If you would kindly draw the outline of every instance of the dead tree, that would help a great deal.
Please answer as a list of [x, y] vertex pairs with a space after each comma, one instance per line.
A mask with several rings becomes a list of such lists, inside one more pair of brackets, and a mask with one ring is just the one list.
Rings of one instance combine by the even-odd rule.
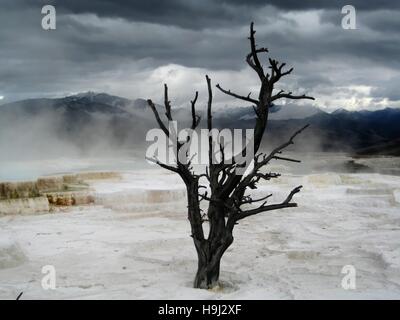
[[[269, 58], [269, 72], [265, 71], [260, 61], [260, 55], [268, 52], [267, 48], [257, 48], [255, 40], [255, 32], [251, 22], [249, 39], [251, 51], [246, 57], [247, 64], [256, 72], [260, 82], [260, 86], [257, 99], [250, 95], [241, 95], [222, 88], [220, 85], [215, 86], [223, 93], [253, 105], [256, 116], [254, 131], [254, 152], [253, 167], [248, 170], [245, 175], [236, 173], [236, 169], [244, 164], [234, 160], [227, 164], [223, 162], [213, 163], [212, 159], [215, 146], [210, 135], [208, 139], [209, 145], [209, 162], [206, 173], [198, 174], [194, 173], [190, 158], [184, 163], [177, 161], [173, 165], [162, 162], [156, 158], [151, 159], [161, 167], [176, 173], [181, 177], [186, 186], [187, 194], [187, 213], [191, 228], [191, 233], [198, 256], [198, 268], [194, 282], [194, 288], [210, 288], [216, 285], [219, 279], [221, 257], [233, 241], [233, 228], [243, 219], [263, 212], [298, 206], [292, 200], [294, 195], [299, 192], [302, 186], [295, 187], [282, 202], [270, 204], [269, 200], [270, 194], [256, 200], [248, 193], [250, 189], [256, 189], [260, 181], [278, 178], [281, 174], [269, 172], [265, 173], [261, 170], [272, 160], [299, 161], [280, 156], [283, 150], [293, 143], [295, 137], [307, 127], [302, 128], [293, 134], [286, 142], [272, 150], [269, 154], [258, 153], [268, 120], [269, 107], [279, 99], [309, 99], [314, 100], [314, 98], [306, 95], [293, 95], [292, 92], [274, 91], [275, 84], [279, 82], [281, 78], [290, 74], [294, 68], [284, 70], [285, 64]], [[153, 112], [159, 126], [170, 140], [176, 144], [178, 153], [183, 144], [176, 138], [176, 132], [170, 132], [163, 122], [156, 107], [152, 100], [147, 101]], [[212, 110], [212, 103], [213, 95], [210, 77], [206, 76], [208, 90], [207, 123], [208, 130], [213, 129]], [[197, 91], [191, 103], [192, 122], [191, 129], [197, 129], [201, 118], [196, 114], [196, 103], [198, 96]], [[171, 105], [168, 96], [168, 88], [165, 84], [164, 92], [165, 117], [172, 122]], [[203, 215], [200, 206], [200, 201], [207, 201], [208, 205], [207, 213]], [[199, 180], [206, 180], [210, 192], [199, 192], [203, 186]], [[204, 233], [203, 224], [209, 222], [209, 232], [207, 238]], [[242, 154], [246, 154], [248, 145], [243, 148]], [[251, 209], [244, 209], [243, 205], [251, 205]], [[220, 145], [220, 151], [224, 157], [224, 149]]]

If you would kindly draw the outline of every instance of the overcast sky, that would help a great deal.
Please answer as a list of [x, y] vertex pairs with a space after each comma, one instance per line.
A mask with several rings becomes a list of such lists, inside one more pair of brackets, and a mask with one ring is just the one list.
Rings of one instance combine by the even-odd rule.
[[[90, 90], [109, 93], [129, 98], [144, 98], [161, 99], [163, 82], [169, 83], [171, 99], [175, 105], [187, 104], [197, 89], [204, 99], [205, 74], [209, 75], [213, 82], [244, 94], [257, 89], [257, 77], [245, 63], [244, 58], [249, 49], [248, 36], [250, 22], [254, 20], [258, 45], [269, 47], [271, 56], [294, 67], [294, 73], [281, 84], [281, 88], [300, 93], [308, 93], [316, 98], [314, 105], [329, 111], [339, 108], [372, 110], [388, 107], [400, 107], [400, 0], [375, 1], [359, 0], [345, 1], [323, 0], [319, 1], [275, 0], [250, 1], [240, 0], [167, 0], [161, 1], [91, 0], [45, 1], [23, 0], [1, 0], [0, 8], [0, 103], [35, 97], [57, 97]], [[57, 30], [46, 31], [41, 28], [41, 9], [44, 4], [53, 4], [57, 11]], [[357, 30], [342, 29], [342, 7], [350, 3], [356, 8]], [[216, 104], [222, 106], [235, 104], [231, 98], [216, 92]]]

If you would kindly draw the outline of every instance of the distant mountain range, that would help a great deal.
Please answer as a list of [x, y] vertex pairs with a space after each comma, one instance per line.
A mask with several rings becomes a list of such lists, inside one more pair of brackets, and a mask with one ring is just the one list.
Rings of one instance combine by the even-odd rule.
[[[0, 147], [5, 157], [15, 157], [37, 153], [54, 151], [56, 153], [93, 150], [101, 152], [106, 150], [131, 149], [145, 145], [145, 136], [148, 129], [156, 127], [155, 120], [144, 99], [131, 100], [102, 93], [88, 92], [57, 99], [31, 99], [0, 105]], [[306, 124], [311, 125], [297, 140], [296, 149], [307, 151], [344, 151], [363, 154], [386, 154], [399, 155], [400, 123], [400, 109], [387, 109], [376, 111], [362, 111], [352, 112], [340, 109], [332, 113], [327, 113], [314, 107], [306, 106], [287, 105], [271, 107], [270, 119], [264, 141], [266, 148], [288, 138], [294, 131]], [[254, 109], [250, 106], [215, 110], [214, 123], [219, 128], [252, 128], [255, 120]], [[190, 120], [190, 111], [185, 109], [177, 109], [173, 111], [182, 128], [186, 127]], [[160, 108], [162, 116], [164, 111]]]
[[[286, 137], [297, 129], [309, 123], [310, 127], [297, 139], [302, 141], [301, 147], [307, 150], [317, 147], [317, 150], [328, 151], [345, 151], [355, 153], [361, 152], [364, 154], [397, 154], [397, 151], [390, 150], [382, 146], [389, 145], [396, 145], [400, 136], [400, 109], [386, 108], [386, 109], [375, 111], [358, 111], [352, 112], [340, 109], [332, 113], [327, 113], [320, 110], [314, 114], [310, 116], [302, 118], [273, 120], [273, 116], [268, 125], [267, 135], [277, 138], [285, 136]], [[234, 127], [252, 127], [253, 122], [243, 119], [234, 123]], [[223, 127], [229, 125], [225, 121], [220, 125]]]

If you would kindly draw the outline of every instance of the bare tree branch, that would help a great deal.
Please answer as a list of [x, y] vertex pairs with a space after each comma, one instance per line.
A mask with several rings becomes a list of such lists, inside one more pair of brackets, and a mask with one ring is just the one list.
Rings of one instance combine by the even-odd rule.
[[211, 134], [210, 135], [212, 128], [212, 98], [213, 98], [210, 78], [206, 75], [207, 86], [208, 90], [208, 94], [207, 115], [207, 126], [209, 133], [208, 141], [209, 147], [209, 151], [208, 149], [209, 155], [209, 160], [210, 174], [212, 175], [213, 167], [212, 162], [213, 164], [213, 154], [214, 150], [213, 145], [213, 140]]
[[274, 83], [278, 82], [282, 76], [285, 76], [290, 74], [293, 70], [293, 68], [288, 69], [290, 70], [284, 71], [283, 72], [283, 68], [286, 64], [287, 63], [282, 63], [280, 64], [277, 60], [269, 58], [270, 67], [268, 67], [272, 70], [271, 77], [270, 81]]
[[[254, 52], [250, 52], [246, 57], [246, 62], [256, 71], [257, 66], [255, 64], [252, 59], [254, 54], [252, 53]], [[267, 48], [258, 48], [260, 49], [256, 49], [256, 54], [261, 53], [267, 53], [269, 52]]]
[[192, 121], [191, 129], [194, 130], [198, 125], [200, 121], [201, 116], [196, 115], [195, 105], [197, 101], [198, 97], [198, 91], [196, 91], [194, 99], [191, 101], [191, 105]]
[[221, 92], [222, 92], [226, 94], [236, 98], [239, 99], [249, 102], [256, 105], [258, 104], [258, 100], [257, 100], [250, 98], [250, 94], [246, 97], [247, 96], [242, 96], [234, 93], [229, 90], [226, 90], [222, 88], [218, 83], [216, 86]]
[[[279, 99], [284, 98], [290, 99], [294, 100], [303, 99], [315, 100], [315, 98], [310, 96], [304, 95], [306, 94], [300, 95], [292, 95], [290, 91], [289, 93], [279, 93], [273, 96], [272, 95], [271, 102], [272, 102]], [[282, 90], [281, 90], [282, 92], [284, 91]]]
[[259, 164], [262, 166], [269, 162], [272, 158], [276, 157], [276, 154], [281, 152], [284, 149], [290, 145], [294, 143], [294, 138], [302, 132], [307, 128], [309, 127], [309, 124], [308, 124], [303, 127], [295, 132], [289, 139], [289, 140], [272, 150], [271, 153]]
[[[253, 63], [249, 65], [256, 71], [258, 75], [261, 80], [264, 80], [265, 76], [263, 68], [259, 60], [258, 56], [258, 52], [256, 47], [255, 38], [254, 36], [256, 32], [254, 30], [254, 24], [255, 23], [251, 22], [250, 31], [250, 37], [249, 37], [251, 49], [251, 56], [253, 59]], [[269, 50], [267, 50], [263, 52], [267, 52]]]
[[179, 173], [179, 169], [176, 167], [171, 166], [163, 163], [156, 158], [155, 157], [153, 158], [146, 157], [146, 161], [147, 160], [151, 162], [155, 163], [161, 167], [168, 170], [172, 171], [176, 173]]
[[250, 204], [258, 202], [263, 201], [271, 197], [272, 195], [273, 194], [268, 194], [267, 196], [257, 199], [252, 199], [251, 196], [244, 197], [244, 200], [239, 203], [239, 206], [246, 204]]
[[167, 84], [164, 84], [164, 104], [166, 111], [166, 116], [169, 121], [172, 121], [171, 111], [171, 107], [170, 102], [168, 98], [168, 88]]
[[293, 159], [285, 157], [275, 156], [274, 155], [273, 159], [286, 161], [300, 163], [301, 161], [302, 160]]
[[303, 186], [299, 186], [295, 188], [294, 188], [283, 202], [276, 204], [266, 205], [264, 204], [259, 207], [255, 209], [248, 210], [239, 212], [237, 214], [233, 215], [232, 214], [232, 219], [236, 222], [250, 216], [263, 212], [280, 209], [292, 207], [297, 207], [297, 203], [290, 202], [295, 194], [299, 192], [302, 187]]
[[153, 112], [157, 122], [160, 128], [161, 129], [162, 129], [166, 136], [169, 137], [170, 135], [169, 131], [165, 126], [160, 117], [155, 105], [150, 98], [149, 100], [148, 98], [147, 102]]

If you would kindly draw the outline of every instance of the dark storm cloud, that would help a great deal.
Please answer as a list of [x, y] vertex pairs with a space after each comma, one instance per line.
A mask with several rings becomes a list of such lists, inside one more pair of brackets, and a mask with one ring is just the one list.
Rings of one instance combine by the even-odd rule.
[[249, 3], [256, 4], [260, 6], [267, 4], [275, 6], [282, 9], [291, 10], [298, 10], [321, 9], [331, 9], [340, 8], [346, 5], [352, 5], [360, 10], [375, 10], [384, 8], [385, 9], [400, 9], [400, 4], [398, 1], [388, 0], [371, 0], [373, 1], [365, 0], [350, 0], [352, 1], [344, 0], [301, 0], [303, 1], [295, 0], [254, 0], [250, 1], [242, 0], [231, 0], [229, 1], [224, 1], [227, 3], [231, 3], [240, 4]]
[[170, 25], [175, 25], [180, 27], [196, 29], [232, 25], [236, 25], [242, 23], [247, 23], [255, 10], [269, 5], [284, 10], [306, 10], [315, 9], [336, 10], [348, 4], [355, 6], [359, 10], [363, 10], [368, 11], [382, 9], [400, 9], [400, 2], [395, 0], [377, 0], [373, 1], [359, 0], [348, 1], [344, 0], [235, 0], [170, 0], [166, 1], [154, 0], [135, 0], [131, 1], [123, 0], [93, 0], [89, 1], [75, 0], [56, 0], [48, 1], [26, 0], [25, 2], [33, 6], [40, 2], [44, 4], [53, 4], [65, 12], [69, 12], [77, 14], [88, 13], [96, 14], [101, 17], [121, 17], [130, 20]]
[[[198, 73], [215, 72], [228, 78], [227, 73], [233, 74], [245, 69], [244, 57], [248, 50], [248, 26], [250, 21], [256, 21], [258, 43], [268, 46], [272, 55], [295, 67], [294, 75], [285, 84], [321, 93], [321, 101], [330, 95], [362, 96], [369, 86], [371, 98], [395, 100], [392, 91], [382, 89], [390, 82], [400, 83], [400, 47], [399, 26], [400, 1], [350, 1], [357, 9], [357, 30], [342, 30], [341, 25], [341, 8], [348, 1], [225, 1], [221, 0], [117, 1], [100, 0], [84, 1], [73, 0], [63, 1], [6, 0], [2, 2], [0, 14], [0, 60], [0, 95], [13, 100], [24, 97], [62, 94], [73, 91], [94, 90], [116, 90], [110, 93], [124, 94], [132, 98], [137, 97], [139, 93], [149, 91], [136, 88], [127, 89], [130, 83], [141, 86], [154, 77], [153, 71], [171, 64], [186, 67], [168, 72], [183, 72], [189, 80], [191, 71], [195, 79]], [[57, 31], [45, 31], [40, 28], [41, 5], [54, 4], [57, 10]], [[247, 75], [237, 78], [245, 92], [250, 85]]]
[[[54, 5], [64, 13], [70, 13], [79, 14], [92, 13], [101, 17], [124, 18], [133, 21], [137, 21], [154, 23], [166, 25], [173, 25], [185, 28], [197, 29], [202, 28], [215, 27], [249, 21], [251, 14], [251, 9], [258, 4], [249, 5], [245, 2], [232, 4], [228, 2], [209, 0], [170, 0], [166, 1], [154, 0], [148, 0], [144, 1], [140, 0], [129, 1], [119, 0], [101, 0], [83, 1], [79, 0], [57, 1], [42, 1], [46, 4], [50, 3]], [[29, 5], [36, 5], [37, 1], [30, 0]]]

